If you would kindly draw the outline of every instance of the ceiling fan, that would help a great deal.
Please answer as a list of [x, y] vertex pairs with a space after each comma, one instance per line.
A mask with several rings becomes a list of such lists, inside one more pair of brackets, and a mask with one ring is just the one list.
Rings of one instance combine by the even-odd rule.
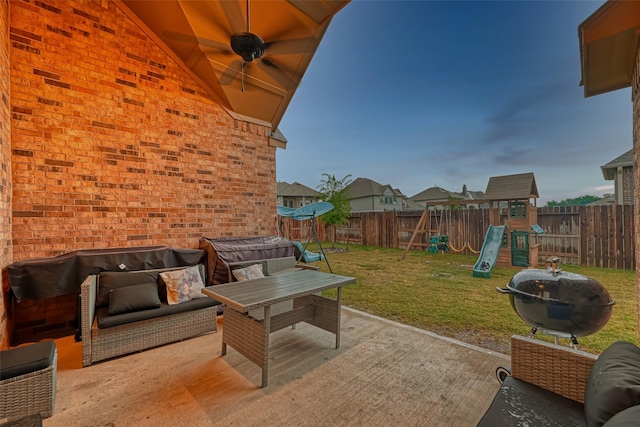
[[220, 3], [231, 28], [231, 34], [228, 34], [229, 40], [229, 45], [222, 48], [219, 42], [205, 39], [199, 39], [201, 47], [220, 50], [238, 55], [240, 59], [234, 61], [229, 64], [229, 69], [220, 80], [220, 84], [230, 84], [236, 76], [240, 73], [242, 93], [244, 89], [244, 79], [247, 74], [247, 68], [256, 64], [260, 69], [274, 80], [281, 88], [286, 90], [293, 81], [292, 73], [285, 70], [283, 66], [277, 64], [276, 56], [304, 52], [314, 38], [277, 39], [266, 41], [258, 35], [251, 32], [251, 7], [250, 0], [246, 1], [246, 13], [242, 12], [235, 1], [224, 1]]

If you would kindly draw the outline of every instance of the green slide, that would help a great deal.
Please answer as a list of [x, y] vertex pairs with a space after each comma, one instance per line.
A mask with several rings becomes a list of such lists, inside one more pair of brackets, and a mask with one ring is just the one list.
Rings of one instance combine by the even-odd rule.
[[489, 225], [479, 257], [473, 269], [473, 277], [491, 278], [491, 271], [495, 265], [502, 242], [503, 235], [505, 230], [505, 226], [497, 226]]

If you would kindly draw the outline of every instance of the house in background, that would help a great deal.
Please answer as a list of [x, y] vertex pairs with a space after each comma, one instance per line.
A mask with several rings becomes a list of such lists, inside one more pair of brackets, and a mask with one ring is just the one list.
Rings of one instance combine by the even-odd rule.
[[315, 202], [319, 201], [321, 194], [315, 190], [297, 182], [290, 184], [280, 180], [277, 184], [277, 202], [278, 206], [283, 206], [295, 209]]
[[[437, 206], [439, 202], [447, 202], [451, 200], [480, 200], [484, 199], [484, 193], [480, 191], [469, 191], [466, 185], [463, 185], [462, 192], [452, 192], [437, 186], [431, 187], [409, 198], [413, 202], [419, 205], [421, 210], [428, 206]], [[466, 204], [466, 206], [481, 207], [478, 205]]]
[[348, 185], [345, 190], [348, 198], [350, 199], [351, 212], [355, 213], [362, 212], [377, 212], [393, 210], [402, 211], [405, 204], [403, 201], [406, 197], [399, 189], [395, 189], [389, 185], [382, 185], [370, 179], [364, 178], [357, 178]]
[[602, 173], [605, 180], [614, 180], [614, 194], [612, 204], [623, 205], [634, 205], [634, 187], [633, 164], [633, 148], [628, 151], [601, 167]]
[[421, 205], [410, 199], [410, 198], [403, 194], [398, 190], [397, 190], [399, 194], [399, 198], [401, 195], [402, 207], [402, 211], [420, 211], [424, 210], [424, 206]]

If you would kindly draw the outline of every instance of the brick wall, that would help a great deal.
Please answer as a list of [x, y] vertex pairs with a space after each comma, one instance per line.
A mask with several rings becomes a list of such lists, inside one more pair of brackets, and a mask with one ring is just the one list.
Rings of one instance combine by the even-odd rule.
[[623, 182], [622, 186], [623, 192], [623, 204], [628, 205], [633, 205], [633, 191], [634, 187], [633, 184], [634, 176], [632, 167], [624, 167], [622, 177]]
[[[276, 207], [275, 148], [269, 145], [268, 127], [234, 120], [214, 101], [175, 63], [110, 1], [54, 1], [28, 0], [10, 2], [11, 120], [12, 131], [11, 154], [13, 189], [13, 260], [56, 255], [78, 249], [154, 245], [195, 248], [201, 236], [269, 235], [274, 232]], [[36, 305], [28, 308], [28, 316], [15, 315], [27, 324], [46, 307]]]
[[[638, 168], [638, 162], [640, 158], [640, 46], [636, 55], [635, 68], [631, 81], [632, 90], [633, 116], [633, 149], [634, 191], [634, 220], [635, 242], [636, 272], [636, 278], [638, 290], [638, 310], [640, 313], [640, 168]], [[640, 338], [640, 320], [639, 318], [638, 329], [638, 334]]]
[[[11, 245], [11, 152], [11, 138], [9, 74], [10, 65], [9, 61], [8, 14], [8, 0], [0, 0], [0, 268], [4, 271], [6, 266], [12, 261]], [[9, 328], [8, 307], [9, 302], [8, 293], [8, 282], [4, 274], [0, 274], [0, 349], [5, 349], [8, 345], [9, 338], [7, 332]]]

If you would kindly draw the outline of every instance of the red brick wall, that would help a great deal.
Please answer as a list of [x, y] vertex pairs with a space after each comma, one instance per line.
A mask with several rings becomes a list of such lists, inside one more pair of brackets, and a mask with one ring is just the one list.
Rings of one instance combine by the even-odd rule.
[[234, 120], [192, 79], [110, 1], [10, 1], [11, 121], [12, 130], [11, 155], [13, 190], [13, 260], [56, 255], [77, 249], [153, 245], [196, 248], [201, 236], [269, 235], [274, 233], [276, 204], [275, 148], [269, 145], [267, 127]]
[[[634, 198], [635, 202], [634, 211], [636, 271], [636, 278], [638, 291], [638, 310], [640, 313], [640, 169], [638, 165], [640, 157], [640, 46], [636, 55], [635, 69], [632, 80], [633, 122], [633, 130], [634, 184]], [[638, 334], [640, 340], [640, 319], [639, 317]]]
[[[0, 267], [3, 272], [5, 267], [12, 262], [11, 245], [11, 138], [9, 73], [10, 65], [9, 61], [8, 14], [8, 0], [0, 0]], [[7, 314], [9, 301], [8, 294], [8, 282], [4, 274], [0, 274], [0, 349], [5, 349], [8, 345], [9, 318]]]

